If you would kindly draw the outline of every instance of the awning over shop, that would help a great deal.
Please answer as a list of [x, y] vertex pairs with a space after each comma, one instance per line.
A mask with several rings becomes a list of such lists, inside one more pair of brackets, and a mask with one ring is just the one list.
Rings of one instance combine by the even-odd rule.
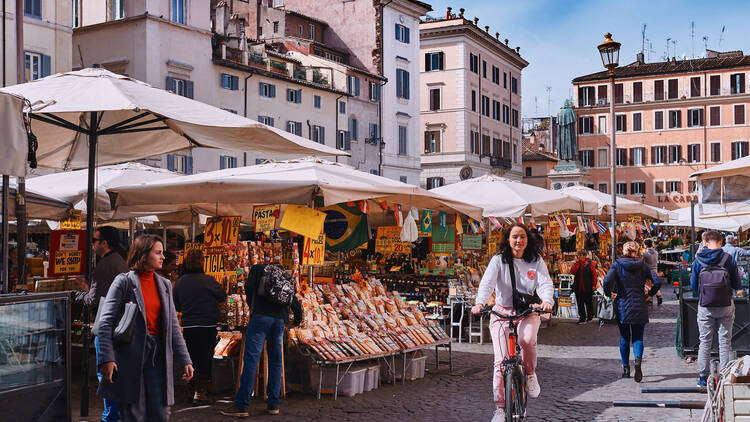
[[246, 223], [252, 220], [252, 204], [291, 204], [310, 205], [316, 196], [321, 196], [325, 206], [361, 200], [380, 200], [401, 205], [403, 213], [412, 206], [440, 211], [459, 212], [476, 219], [481, 219], [481, 209], [452, 198], [442, 196], [415, 186], [359, 171], [342, 164], [311, 158], [306, 158], [216, 171], [170, 179], [108, 189], [115, 212], [115, 218], [189, 209], [202, 214], [223, 216], [240, 215]]
[[483, 217], [518, 217], [530, 214], [534, 217], [542, 216], [558, 210], [569, 210], [589, 214], [597, 212], [596, 204], [592, 201], [573, 197], [554, 191], [518, 182], [498, 176], [490, 175], [485, 175], [479, 177], [440, 187], [430, 190], [445, 197], [454, 199], [475, 205], [483, 209]]
[[[657, 208], [624, 198], [618, 196], [616, 204], [616, 212], [618, 220], [625, 221], [630, 216], [638, 216], [656, 219], [662, 221], [668, 221], [670, 217], [669, 211]], [[574, 186], [563, 188], [558, 192], [584, 200], [595, 202], [597, 205], [597, 211], [593, 214], [600, 215], [611, 215], [611, 195], [583, 186]]]
[[[72, 207], [72, 203], [48, 196], [45, 194], [27, 186], [24, 199], [26, 204], [27, 218], [58, 220], [64, 218], [67, 213]], [[15, 219], [15, 213], [17, 192], [15, 179], [11, 178], [9, 198], [9, 215], [11, 219]]]
[[729, 216], [735, 216], [750, 215], [750, 155], [742, 158], [730, 161], [707, 169], [695, 172], [690, 176], [696, 178], [699, 183], [699, 196], [700, 200], [699, 209], [702, 218], [719, 218]]
[[[701, 218], [697, 206], [695, 209], [695, 227], [700, 228], [735, 232], [750, 229], [750, 216], [721, 217], [713, 218]], [[670, 226], [691, 227], [691, 207], [687, 207], [674, 210], [672, 212], [678, 217], [661, 224], [663, 225]]]

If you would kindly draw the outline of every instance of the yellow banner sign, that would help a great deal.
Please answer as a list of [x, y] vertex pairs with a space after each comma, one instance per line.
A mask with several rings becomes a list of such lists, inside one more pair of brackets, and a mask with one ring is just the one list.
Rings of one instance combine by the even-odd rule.
[[315, 238], [305, 237], [302, 259], [302, 265], [321, 265], [324, 263], [325, 243], [325, 234], [321, 233]]
[[64, 219], [60, 221], [59, 229], [64, 230], [81, 230], [81, 210], [70, 210], [68, 214]]
[[326, 216], [324, 212], [317, 211], [311, 208], [299, 205], [288, 205], [285, 211], [279, 226], [282, 228], [304, 236], [304, 237], [317, 238], [319, 234], [324, 232], [323, 227]]
[[410, 243], [408, 242], [402, 242], [400, 238], [401, 227], [395, 226], [382, 226], [377, 228], [377, 235], [375, 247], [375, 251], [385, 254], [398, 254], [402, 253], [407, 254], [411, 252]]
[[71, 250], [67, 251], [57, 251], [54, 256], [55, 262], [55, 273], [60, 275], [71, 274], [80, 274], [81, 272], [83, 255], [81, 251], [77, 250]]
[[253, 220], [255, 220], [255, 232], [261, 232], [265, 233], [275, 229], [276, 220], [279, 215], [280, 209], [280, 205], [269, 205], [267, 206], [256, 206], [253, 210]]
[[498, 253], [499, 249], [499, 245], [502, 241], [502, 230], [496, 230], [488, 236], [488, 256], [492, 256]]
[[224, 271], [224, 265], [223, 252], [218, 254], [209, 254], [204, 256], [204, 271], [206, 274], [214, 276], [219, 275], [223, 275]]
[[204, 236], [205, 240], [204, 244], [206, 248], [223, 246], [224, 244], [237, 243], [240, 223], [240, 217], [212, 217], [207, 220]]

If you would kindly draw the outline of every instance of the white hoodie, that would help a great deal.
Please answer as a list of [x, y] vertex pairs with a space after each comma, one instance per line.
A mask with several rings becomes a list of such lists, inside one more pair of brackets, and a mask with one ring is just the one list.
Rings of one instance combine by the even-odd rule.
[[[513, 258], [516, 278], [516, 288], [520, 293], [532, 294], [535, 290], [543, 302], [554, 303], [554, 287], [544, 259], [538, 258], [530, 263], [522, 259]], [[476, 304], [486, 304], [494, 288], [496, 296], [495, 302], [504, 307], [513, 307], [511, 279], [508, 264], [504, 263], [501, 255], [495, 255], [489, 263], [480, 283], [476, 300]]]

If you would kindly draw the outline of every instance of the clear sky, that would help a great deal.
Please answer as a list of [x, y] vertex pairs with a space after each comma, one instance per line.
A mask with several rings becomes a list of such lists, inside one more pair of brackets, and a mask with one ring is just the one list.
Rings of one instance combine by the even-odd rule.
[[[720, 47], [720, 51], [741, 50], [750, 55], [750, 0], [688, 1], [637, 0], [608, 2], [585, 0], [568, 1], [558, 0], [517, 0], [513, 1], [485, 0], [424, 0], [432, 5], [431, 17], [444, 16], [449, 5], [457, 15], [460, 7], [466, 8], [465, 18], [479, 17], [479, 27], [490, 26], [490, 34], [500, 32], [500, 40], [508, 38], [510, 47], [520, 46], [521, 56], [531, 64], [522, 72], [523, 117], [548, 116], [548, 101], [547, 86], [551, 87], [551, 109], [555, 115], [563, 101], [573, 95], [571, 80], [575, 77], [604, 70], [596, 46], [604, 40], [603, 34], [611, 31], [614, 40], [621, 43], [620, 66], [633, 62], [642, 47], [642, 26], [646, 24], [646, 36], [650, 41], [652, 51], [645, 54], [648, 62], [663, 61], [667, 46], [667, 37], [676, 40], [677, 44], [669, 43], [669, 55], [693, 57], [699, 57], [705, 51], [703, 37], [708, 36], [708, 48], [717, 50], [722, 27], [726, 27]], [[695, 37], [691, 48], [691, 21], [695, 23]]]

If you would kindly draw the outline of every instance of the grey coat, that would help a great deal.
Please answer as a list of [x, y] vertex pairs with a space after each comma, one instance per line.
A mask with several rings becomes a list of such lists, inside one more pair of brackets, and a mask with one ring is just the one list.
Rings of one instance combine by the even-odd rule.
[[[103, 303], [104, 308], [101, 312], [97, 335], [99, 339], [99, 347], [98, 362], [102, 363], [114, 361], [118, 367], [118, 378], [112, 383], [102, 380], [97, 395], [122, 403], [137, 403], [140, 397], [147, 328], [144, 301], [138, 275], [134, 270], [119, 275], [115, 278]], [[167, 405], [172, 406], [174, 402], [173, 369], [173, 359], [182, 366], [192, 363], [181, 332], [172, 298], [171, 285], [170, 281], [154, 273], [161, 302], [161, 333], [164, 343], [166, 378], [165, 388]], [[141, 316], [136, 318], [132, 341], [128, 343], [113, 343], [112, 332], [118, 321], [124, 304], [132, 301], [137, 303]]]

